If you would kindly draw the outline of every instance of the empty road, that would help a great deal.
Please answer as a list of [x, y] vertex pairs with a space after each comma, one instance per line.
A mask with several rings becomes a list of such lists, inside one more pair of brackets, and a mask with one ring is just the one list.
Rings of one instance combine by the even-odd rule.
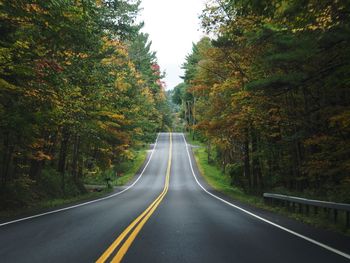
[[70, 262], [74, 263], [85, 262], [207, 262], [269, 262], [309, 262], [350, 262], [350, 238], [324, 231], [315, 229], [286, 218], [236, 203], [210, 189], [199, 175], [192, 154], [185, 141], [182, 133], [161, 133], [144, 168], [131, 184], [118, 192], [104, 199], [72, 207], [64, 210], [12, 222], [3, 222], [0, 226], [0, 262]]

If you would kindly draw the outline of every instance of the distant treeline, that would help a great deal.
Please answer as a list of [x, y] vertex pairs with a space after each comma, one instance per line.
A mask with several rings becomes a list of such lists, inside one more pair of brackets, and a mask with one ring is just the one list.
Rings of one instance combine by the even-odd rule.
[[184, 64], [185, 74], [183, 83], [176, 87], [173, 93], [173, 101], [182, 106], [181, 114], [190, 129], [201, 139], [207, 142], [209, 161], [215, 161], [227, 173], [231, 175], [233, 183], [242, 187], [248, 192], [259, 193], [266, 189], [284, 192], [296, 191], [333, 200], [350, 202], [350, 2], [346, 0], [333, 1], [317, 0], [274, 1], [226, 0], [215, 0], [209, 2], [202, 14], [202, 25], [212, 38], [205, 37], [193, 46], [192, 53], [188, 55]]

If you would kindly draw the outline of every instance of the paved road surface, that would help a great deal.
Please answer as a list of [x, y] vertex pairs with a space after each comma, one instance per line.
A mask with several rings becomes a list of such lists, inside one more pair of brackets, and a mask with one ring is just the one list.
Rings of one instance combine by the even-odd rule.
[[[0, 262], [70, 262], [75, 263], [84, 262], [108, 262], [121, 260], [125, 262], [211, 262], [269, 262], [319, 262], [350, 262], [350, 238], [324, 231], [317, 230], [286, 218], [239, 204], [245, 211], [240, 210], [212, 196], [203, 190], [198, 183], [220, 198], [227, 199], [212, 191], [199, 176], [191, 153], [187, 151], [187, 147], [182, 134], [161, 133], [151, 157], [142, 175], [134, 185], [122, 193], [107, 199], [63, 211], [0, 226]], [[189, 156], [194, 166], [192, 171]], [[197, 183], [193, 173], [199, 178]], [[256, 216], [269, 220], [264, 221]]]

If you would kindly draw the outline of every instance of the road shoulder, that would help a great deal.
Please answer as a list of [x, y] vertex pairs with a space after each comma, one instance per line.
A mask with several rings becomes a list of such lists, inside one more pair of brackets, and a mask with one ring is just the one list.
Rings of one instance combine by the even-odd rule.
[[82, 205], [86, 203], [97, 201], [100, 199], [105, 199], [109, 197], [117, 194], [123, 191], [130, 186], [135, 183], [138, 178], [140, 174], [144, 169], [148, 162], [151, 157], [152, 150], [147, 152], [146, 157], [142, 164], [134, 175], [123, 185], [115, 187], [111, 189], [106, 189], [100, 192], [89, 193], [89, 194], [79, 196], [73, 199], [67, 199], [67, 202], [62, 204], [62, 203], [48, 207], [36, 207], [30, 208], [23, 210], [14, 211], [7, 215], [0, 216], [0, 225], [9, 222], [19, 220], [23, 218], [32, 217], [42, 214], [46, 214], [67, 209], [71, 207], [77, 207]]
[[[239, 207], [267, 220], [286, 228], [305, 236], [310, 238], [346, 253], [350, 255], [350, 237], [329, 230], [321, 229], [311, 226], [296, 220], [288, 217], [284, 215], [279, 214], [260, 208], [254, 206], [250, 204], [243, 203], [232, 198], [219, 191], [215, 190], [208, 182], [200, 171], [192, 149], [192, 147], [188, 147], [194, 171], [200, 184], [209, 192], [234, 205]], [[228, 206], [228, 209], [235, 209], [233, 208]]]

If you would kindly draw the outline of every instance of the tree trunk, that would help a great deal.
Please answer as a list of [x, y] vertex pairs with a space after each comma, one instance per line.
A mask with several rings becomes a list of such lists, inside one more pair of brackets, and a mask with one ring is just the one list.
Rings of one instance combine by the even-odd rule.
[[36, 160], [32, 159], [30, 163], [31, 163], [29, 172], [29, 176], [34, 180], [36, 180], [40, 177], [43, 166], [44, 165], [44, 161], [42, 160]]
[[207, 152], [208, 162], [210, 165], [211, 161], [211, 144], [209, 140], [208, 139], [207, 146]]
[[75, 182], [78, 183], [78, 166], [79, 152], [80, 140], [80, 136], [77, 134], [75, 134], [73, 150], [72, 167], [72, 174]]
[[55, 167], [56, 165], [56, 161], [55, 154], [57, 149], [58, 137], [58, 131], [55, 131], [53, 135], [51, 136], [50, 137], [50, 142], [51, 142], [50, 146], [48, 150], [49, 155], [53, 157], [52, 158], [49, 165], [52, 167]]
[[9, 133], [7, 132], [4, 137], [3, 144], [3, 152], [1, 178], [2, 185], [5, 186], [8, 180], [8, 173], [10, 165], [12, 153], [12, 149], [10, 149], [14, 147], [10, 147], [9, 138]]
[[249, 144], [249, 139], [248, 130], [246, 130], [246, 135], [244, 143], [244, 175], [247, 180], [248, 184], [248, 190], [250, 191], [252, 187], [251, 177], [250, 166], [250, 161]]
[[66, 160], [68, 148], [68, 144], [70, 135], [68, 130], [67, 128], [63, 128], [62, 134], [61, 145], [59, 155], [58, 167], [58, 171], [61, 175], [61, 182], [62, 190], [64, 190], [65, 184], [65, 172]]
[[254, 191], [257, 193], [261, 193], [262, 177], [260, 166], [259, 156], [258, 149], [258, 144], [257, 133], [254, 129], [251, 134], [252, 136], [252, 156], [253, 184]]

